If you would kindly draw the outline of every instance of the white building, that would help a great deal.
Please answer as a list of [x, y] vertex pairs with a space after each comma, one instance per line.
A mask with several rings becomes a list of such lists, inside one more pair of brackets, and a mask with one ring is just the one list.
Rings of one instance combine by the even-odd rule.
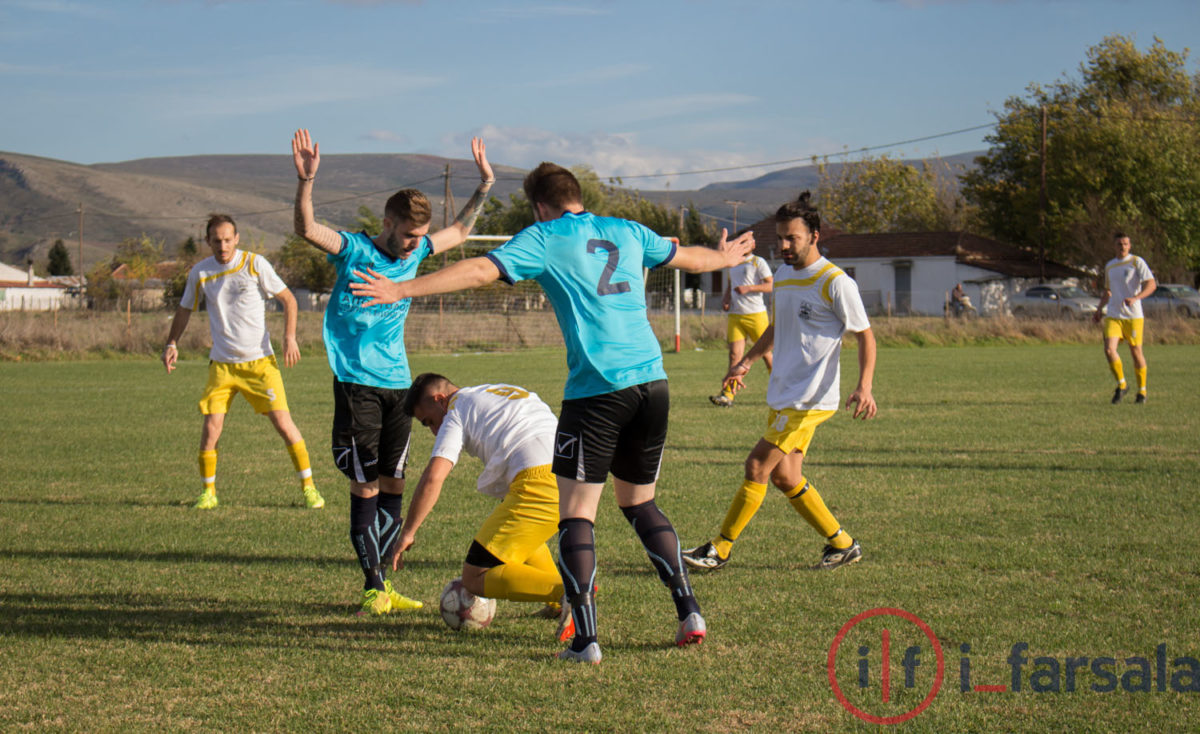
[[72, 301], [66, 297], [69, 285], [34, 276], [32, 266], [26, 271], [0, 263], [0, 311], [11, 310], [43, 311], [60, 309], [72, 305]]

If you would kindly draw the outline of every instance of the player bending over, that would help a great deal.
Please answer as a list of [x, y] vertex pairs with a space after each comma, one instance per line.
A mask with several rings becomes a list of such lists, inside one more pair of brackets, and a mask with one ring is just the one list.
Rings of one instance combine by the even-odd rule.
[[273, 352], [265, 321], [265, 299], [272, 296], [283, 305], [285, 315], [284, 364], [290, 368], [301, 359], [296, 338], [297, 302], [266, 258], [237, 249], [240, 240], [234, 220], [226, 214], [213, 214], [206, 225], [206, 241], [214, 254], [196, 264], [189, 272], [183, 296], [171, 324], [162, 359], [168, 373], [174, 370], [178, 356], [177, 341], [184, 333], [192, 312], [199, 307], [201, 295], [206, 300], [212, 344], [207, 383], [199, 404], [203, 420], [199, 461], [203, 490], [193, 507], [212, 510], [218, 506], [215, 483], [219, 440], [229, 405], [240, 392], [259, 414], [265, 414], [284, 441], [309, 509], [321, 509], [325, 502], [314, 485], [308, 452], [303, 437], [290, 416], [281, 374]]
[[655, 489], [668, 425], [669, 396], [659, 343], [647, 319], [643, 270], [663, 265], [698, 273], [736, 265], [753, 247], [752, 233], [727, 242], [724, 231], [717, 249], [678, 246], [635, 222], [585, 212], [580, 185], [569, 169], [544, 162], [527, 175], [523, 186], [537, 221], [485, 256], [467, 259], [409, 282], [395, 283], [373, 272], [351, 286], [355, 294], [372, 298], [367, 305], [482, 286], [501, 278], [510, 284], [531, 278], [540, 284], [553, 306], [566, 344], [569, 372], [556, 434], [552, 467], [559, 487], [559, 567], [566, 589], [576, 632], [570, 647], [558, 654], [564, 660], [597, 663], [601, 660], [593, 589], [596, 569], [594, 519], [607, 476], [612, 472], [617, 503], [638, 536], [675, 605], [679, 625], [674, 639], [679, 646], [703, 641], [707, 628], [693, 593], [674, 528], [655, 502]]
[[806, 191], [776, 212], [776, 225], [783, 261], [774, 278], [775, 316], [773, 323], [745, 357], [730, 368], [724, 382], [738, 391], [752, 363], [774, 347], [775, 362], [769, 378], [767, 430], [745, 460], [743, 484], [735, 495], [718, 534], [712, 541], [683, 552], [686, 563], [696, 569], [719, 569], [728, 562], [733, 544], [764, 501], [768, 479], [785, 494], [795, 510], [827, 540], [818, 568], [832, 569], [860, 560], [862, 553], [859, 543], [844, 531], [802, 472], [802, 464], [817, 426], [832, 416], [838, 408], [840, 384], [839, 356], [844, 332], [853, 332], [858, 342], [859, 380], [845, 407], [855, 406], [853, 417], [867, 419], [876, 415], [877, 407], [871, 391], [876, 357], [875, 341], [855, 282], [818, 252], [820, 218]]
[[[404, 401], [404, 410], [436, 435], [431, 457], [411, 497], [408, 512], [396, 546], [393, 570], [403, 565], [403, 554], [412, 547], [417, 532], [439, 499], [443, 484], [464, 450], [484, 462], [484, 469], [477, 481], [478, 492], [502, 500], [474, 536], [462, 568], [462, 586], [477, 596], [526, 602], [540, 602], [557, 610], [565, 587], [546, 542], [556, 534], [558, 525], [558, 490], [551, 468], [556, 417], [537, 394], [513, 385], [487, 384], [459, 388], [442, 375], [427, 372], [415, 378]], [[565, 640], [574, 633], [568, 608], [560, 617], [559, 640]]]
[[495, 179], [480, 138], [472, 139], [472, 152], [483, 181], [450, 226], [430, 234], [431, 205], [423, 193], [415, 189], [402, 189], [385, 202], [382, 233], [372, 237], [363, 232], [336, 231], [315, 221], [311, 192], [320, 162], [319, 149], [307, 130], [297, 130], [292, 141], [294, 163], [299, 180], [295, 202], [295, 232], [326, 253], [338, 273], [324, 317], [324, 342], [334, 379], [333, 456], [337, 465], [350, 481], [350, 538], [365, 577], [361, 613], [378, 615], [423, 605], [398, 593], [386, 575], [381, 559], [392, 557], [400, 529], [405, 470], [410, 440], [411, 419], [402, 408], [411, 379], [404, 343], [404, 327], [410, 304], [407, 300], [395, 305], [370, 305], [348, 288], [353, 270], [368, 269], [398, 281], [413, 279], [423, 259], [464, 243]]

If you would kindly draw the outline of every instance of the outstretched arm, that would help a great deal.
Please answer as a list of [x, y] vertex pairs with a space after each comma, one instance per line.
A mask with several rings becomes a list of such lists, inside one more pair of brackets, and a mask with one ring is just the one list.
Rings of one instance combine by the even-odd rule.
[[855, 406], [852, 418], [872, 419], [877, 413], [877, 406], [872, 394], [873, 377], [876, 359], [876, 344], [872, 329], [868, 328], [864, 331], [855, 333], [858, 344], [858, 357], [860, 372], [859, 380], [855, 389], [846, 401], [846, 409]]
[[300, 129], [293, 135], [292, 146], [294, 162], [299, 180], [295, 197], [294, 212], [294, 231], [319, 249], [331, 254], [337, 254], [341, 249], [341, 237], [336, 231], [315, 221], [312, 200], [313, 183], [320, 163], [319, 144], [313, 142], [307, 129]]
[[774, 324], [770, 324], [748, 353], [738, 362], [730, 366], [723, 381], [723, 387], [727, 387], [735, 394], [745, 386], [745, 377], [748, 373], [752, 364], [772, 349], [774, 338]]
[[451, 225], [430, 235], [434, 255], [435, 254], [462, 244], [470, 233], [487, 199], [487, 195], [496, 178], [486, 156], [486, 148], [482, 140], [477, 137], [471, 140], [472, 152], [481, 177], [481, 183]]
[[161, 359], [168, 373], [173, 372], [178, 356], [177, 341], [182, 335], [190, 319], [191, 310], [183, 307], [178, 307], [172, 322]]
[[396, 570], [403, 567], [403, 553], [413, 546], [416, 532], [437, 503], [445, 480], [455, 465], [444, 457], [433, 457], [427, 465], [411, 498], [408, 512], [399, 537], [395, 545], [395, 554], [392, 559], [392, 569]]
[[712, 271], [737, 265], [754, 249], [754, 239], [752, 231], [748, 231], [732, 241], [727, 241], [727, 230], [723, 229], [719, 243], [715, 249], [702, 246], [690, 246], [678, 248], [674, 258], [665, 265], [673, 268], [695, 273]]
[[354, 295], [372, 299], [361, 305], [366, 308], [378, 304], [393, 303], [403, 299], [433, 294], [453, 292], [482, 286], [499, 279], [500, 271], [492, 261], [484, 256], [459, 261], [447, 267], [409, 281], [393, 282], [372, 269], [366, 272], [354, 271], [354, 276], [361, 278], [362, 282], [352, 281], [349, 286]]

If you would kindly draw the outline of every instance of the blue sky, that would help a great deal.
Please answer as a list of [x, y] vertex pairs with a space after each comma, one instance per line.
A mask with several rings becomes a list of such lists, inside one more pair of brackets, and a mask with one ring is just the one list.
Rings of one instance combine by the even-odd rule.
[[[193, 154], [289, 153], [289, 138], [296, 127], [309, 127], [325, 153], [425, 153], [469, 158], [469, 137], [483, 135], [492, 161], [527, 168], [542, 160], [590, 165], [603, 176], [623, 176], [640, 189], [691, 188], [715, 180], [743, 180], [784, 166], [752, 166], [896, 142], [989, 124], [1008, 96], [1020, 95], [1028, 84], [1075, 74], [1088, 48], [1114, 32], [1133, 36], [1144, 49], [1156, 35], [1175, 51], [1200, 37], [1200, 3], [1196, 0], [653, 0], [491, 0], [0, 0], [0, 150], [86, 163]], [[892, 148], [896, 156], [947, 154], [983, 149], [985, 129]], [[655, 174], [735, 167], [739, 170], [682, 177]]]

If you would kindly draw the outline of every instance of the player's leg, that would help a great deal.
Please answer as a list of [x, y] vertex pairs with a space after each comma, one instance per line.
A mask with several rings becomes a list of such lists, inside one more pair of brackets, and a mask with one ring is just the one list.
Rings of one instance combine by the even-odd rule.
[[1103, 324], [1104, 334], [1103, 338], [1104, 354], [1110, 370], [1117, 382], [1117, 386], [1112, 399], [1114, 404], [1119, 402], [1128, 389], [1123, 370], [1123, 366], [1117, 350], [1117, 347], [1122, 335], [1122, 325], [1120, 320], [1111, 318], [1105, 316]]
[[[579, 662], [599, 663], [601, 656], [598, 644], [597, 619], [594, 595], [596, 562], [594, 519], [604, 484], [600, 482], [584, 482], [557, 475], [560, 516], [558, 542], [559, 569], [575, 631], [570, 647], [559, 654], [559, 658]], [[558, 458], [556, 454], [556, 475]]]
[[1129, 345], [1134, 366], [1135, 380], [1137, 387], [1137, 396], [1135, 402], [1139, 404], [1145, 403], [1147, 386], [1147, 365], [1143, 350], [1144, 324], [1144, 319], [1131, 319], [1128, 323], [1127, 329], [1123, 335]]
[[195, 509], [215, 509], [218, 505], [215, 484], [218, 452], [217, 447], [223, 428], [224, 419], [235, 392], [234, 385], [229, 373], [229, 365], [218, 362], [210, 362], [206, 385], [198, 405], [203, 417], [202, 432], [198, 457], [198, 464], [202, 482], [202, 492], [194, 504]]
[[[748, 315], [747, 338], [749, 342], [755, 343], [759, 340], [770, 324], [769, 316], [766, 311]], [[769, 374], [773, 368], [773, 353], [769, 350], [763, 357], [763, 361]]]
[[379, 394], [367, 387], [338, 381], [334, 378], [334, 414], [331, 443], [335, 464], [350, 480], [350, 511], [349, 536], [364, 576], [363, 596], [360, 613], [379, 615], [388, 613], [392, 607], [384, 585], [376, 520], [379, 490], [379, 464], [377, 456], [382, 411]]
[[257, 412], [266, 416], [284, 442], [304, 495], [306, 504], [310, 509], [321, 509], [325, 502], [316, 489], [312, 477], [311, 462], [301, 433], [291, 417], [281, 373], [273, 355], [239, 366], [240, 388], [243, 395]]
[[691, 567], [703, 570], [713, 570], [723, 567], [729, 560], [733, 545], [760, 507], [765, 497], [767, 484], [772, 471], [784, 455], [777, 447], [764, 439], [760, 439], [748, 456], [744, 464], [744, 480], [732, 499], [717, 536], [707, 543], [684, 551], [684, 560]]
[[628, 416], [620, 433], [612, 463], [612, 471], [618, 504], [643, 545], [652, 564], [664, 585], [670, 590], [680, 624], [675, 641], [680, 645], [701, 642], [706, 634], [706, 628], [691, 586], [677, 534], [672, 524], [655, 502], [655, 489], [667, 432], [669, 412], [669, 389], [666, 380], [659, 380], [625, 390], [637, 398], [634, 412]]
[[819, 568], [832, 569], [860, 560], [862, 555], [860, 545], [843, 529], [813, 485], [803, 475], [803, 462], [816, 426], [832, 415], [834, 411], [798, 411], [799, 420], [794, 432], [796, 439], [791, 451], [775, 468], [771, 475], [771, 481], [788, 499], [792, 506], [826, 541]]
[[[746, 337], [742, 330], [741, 317], [736, 314], [730, 314], [727, 318], [728, 368], [730, 368], [743, 358], [746, 345]], [[732, 405], [734, 398], [734, 392], [727, 386], [723, 385], [721, 392], [710, 397], [710, 401], [715, 405], [723, 407], [728, 407]]]
[[549, 556], [546, 542], [557, 533], [559, 515], [557, 486], [549, 465], [525, 469], [514, 478], [505, 497], [489, 516], [475, 535], [464, 566], [463, 582], [468, 591], [484, 597], [557, 605], [565, 590], [557, 566], [546, 567], [530, 562], [539, 552]]
[[423, 603], [400, 594], [387, 577], [387, 570], [396, 551], [396, 546], [403, 524], [402, 506], [405, 483], [405, 473], [411, 440], [411, 417], [404, 413], [402, 407], [406, 390], [393, 390], [375, 389], [381, 396], [382, 413], [380, 438], [378, 446], [379, 488], [376, 521], [376, 530], [380, 548], [381, 568], [385, 590], [391, 601], [391, 612], [423, 608]]

